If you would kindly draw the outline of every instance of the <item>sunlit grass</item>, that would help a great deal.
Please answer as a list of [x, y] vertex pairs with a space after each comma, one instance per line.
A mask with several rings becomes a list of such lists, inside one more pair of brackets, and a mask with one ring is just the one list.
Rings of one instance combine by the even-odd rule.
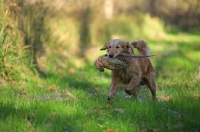
[[[157, 72], [157, 94], [160, 101], [156, 103], [152, 101], [150, 92], [146, 87], [142, 87], [139, 93], [139, 100], [135, 101], [133, 97], [125, 94], [124, 90], [124, 86], [121, 86], [119, 91], [112, 102], [106, 100], [109, 91], [110, 77], [110, 71], [106, 70], [103, 74], [96, 69], [91, 61], [83, 61], [77, 62], [72, 60], [67, 62], [62, 62], [63, 67], [57, 67], [49, 66], [47, 74], [47, 78], [41, 78], [37, 76], [28, 77], [18, 82], [14, 82], [9, 84], [3, 83], [0, 88], [1, 92], [0, 103], [0, 110], [1, 114], [0, 131], [29, 131], [27, 130], [37, 131], [110, 131], [185, 131], [183, 130], [194, 131], [199, 130], [200, 124], [199, 120], [200, 116], [199, 109], [200, 90], [199, 79], [199, 53], [194, 51], [198, 43], [192, 43], [166, 42], [150, 42], [149, 43], [152, 53], [157, 55], [151, 58]], [[51, 59], [60, 59], [55, 56]]]
[[[198, 34], [194, 34], [178, 32], [176, 34], [164, 32], [164, 24], [157, 18], [151, 18], [148, 14], [135, 17], [129, 16], [115, 16], [109, 24], [99, 19], [92, 20], [90, 30], [92, 34], [91, 44], [94, 48], [88, 47], [86, 58], [77, 58], [77, 52], [83, 50], [79, 48], [80, 39], [80, 35], [85, 35], [79, 33], [80, 23], [71, 17], [66, 18], [66, 14], [62, 14], [55, 17], [47, 14], [47, 18], [43, 21], [49, 29], [47, 34], [41, 34], [41, 39], [45, 52], [40, 59], [39, 64], [45, 72], [46, 76], [42, 78], [37, 73], [33, 74], [28, 68], [32, 66], [28, 65], [30, 57], [25, 52], [27, 47], [23, 47], [23, 43], [19, 42], [17, 36], [11, 38], [7, 31], [13, 31], [5, 29], [5, 16], [1, 15], [0, 24], [1, 28], [0, 33], [1, 43], [0, 56], [2, 61], [0, 61], [0, 90], [1, 94], [0, 99], [0, 131], [4, 132], [9, 131], [21, 132], [32, 131], [42, 132], [47, 131], [58, 132], [63, 131], [76, 132], [80, 131], [89, 132], [121, 132], [132, 131], [136, 132], [141, 131], [200, 131], [200, 108], [199, 104], [200, 96], [200, 60], [199, 44], [200, 39]], [[115, 37], [131, 41], [140, 39], [144, 39], [148, 42], [151, 52], [156, 56], [151, 57], [152, 62], [156, 70], [157, 76], [157, 95], [160, 101], [156, 103], [152, 101], [150, 92], [146, 87], [142, 87], [139, 93], [139, 98], [136, 102], [133, 97], [128, 95], [124, 91], [124, 85], [120, 86], [120, 89], [112, 101], [107, 101], [107, 96], [109, 92], [109, 87], [111, 79], [110, 71], [106, 70], [102, 73], [95, 68], [92, 60], [96, 59], [100, 55], [105, 54], [105, 51], [99, 51], [100, 47], [110, 38], [117, 38]], [[28, 29], [31, 25], [25, 25]], [[13, 74], [7, 73], [14, 73], [14, 79]], [[23, 48], [17, 48], [18, 46]]]
[[[173, 54], [165, 54], [165, 53], [175, 49], [173, 48], [167, 48], [167, 43], [161, 45], [165, 47], [165, 52], [157, 52], [163, 56], [163, 53], [165, 58], [158, 56], [152, 59], [158, 72], [157, 79], [158, 91], [157, 91], [160, 101], [156, 103], [152, 102], [150, 91], [144, 87], [140, 90], [138, 102], [134, 100], [132, 96], [126, 95], [123, 90], [123, 85], [115, 97], [113, 101], [109, 102], [106, 100], [109, 90], [110, 76], [109, 70], [102, 74], [93, 66], [93, 62], [86, 62], [81, 67], [77, 67], [73, 62], [65, 64], [69, 70], [66, 70], [63, 74], [59, 74], [53, 69], [49, 71], [49, 74], [46, 79], [41, 79], [37, 77], [30, 77], [23, 81], [18, 86], [10, 84], [5, 87], [1, 87], [2, 96], [0, 98], [1, 116], [0, 127], [2, 131], [25, 131], [29, 130], [38, 131], [117, 131], [163, 131], [167, 130], [172, 131], [181, 131], [186, 130], [193, 131], [198, 130], [200, 126], [199, 118], [199, 107], [198, 103], [200, 97], [198, 79], [197, 77], [199, 73], [197, 66], [198, 60], [182, 58], [179, 53], [173, 51]], [[189, 49], [178, 46], [174, 46], [179, 50], [184, 51], [184, 53], [190, 52], [192, 48]], [[153, 47], [151, 51], [156, 52]], [[156, 42], [152, 47], [157, 44]]]

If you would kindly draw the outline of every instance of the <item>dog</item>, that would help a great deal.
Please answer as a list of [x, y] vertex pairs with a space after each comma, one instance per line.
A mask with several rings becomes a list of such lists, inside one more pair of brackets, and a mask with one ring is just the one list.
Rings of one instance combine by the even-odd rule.
[[[147, 85], [151, 92], [153, 100], [157, 102], [156, 89], [156, 77], [155, 70], [149, 58], [145, 58], [134, 58], [127, 61], [128, 66], [129, 67], [118, 70], [112, 70], [111, 73], [112, 81], [111, 79], [110, 90], [107, 100], [112, 100], [118, 89], [119, 85], [119, 83], [122, 83], [126, 85], [125, 92], [130, 95], [132, 95], [137, 99], [138, 92], [141, 85]], [[110, 41], [105, 43], [105, 45], [99, 50], [107, 50], [107, 56], [111, 58], [114, 58], [121, 53], [131, 54], [132, 55], [137, 55], [133, 52], [135, 47], [140, 53], [140, 55], [150, 56], [150, 50], [145, 41], [141, 40], [130, 43], [119, 39], [114, 39]], [[95, 63], [96, 68], [101, 69], [102, 69], [103, 65], [99, 60], [96, 60]], [[127, 72], [128, 69], [128, 74]]]

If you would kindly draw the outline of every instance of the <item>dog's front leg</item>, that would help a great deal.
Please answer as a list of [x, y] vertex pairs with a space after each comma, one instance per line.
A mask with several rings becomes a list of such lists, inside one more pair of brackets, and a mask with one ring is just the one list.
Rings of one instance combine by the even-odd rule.
[[118, 89], [119, 81], [118, 75], [119, 76], [117, 73], [118, 72], [112, 71], [112, 81], [110, 85], [110, 92], [107, 99], [110, 101], [110, 99], [111, 101], [113, 97], [116, 93]]
[[139, 73], [134, 74], [131, 79], [131, 80], [127, 86], [125, 90], [126, 93], [130, 95], [133, 95], [135, 98], [136, 100], [137, 98], [138, 93], [140, 86], [141, 79], [140, 81], [141, 77], [141, 73], [137, 72]]

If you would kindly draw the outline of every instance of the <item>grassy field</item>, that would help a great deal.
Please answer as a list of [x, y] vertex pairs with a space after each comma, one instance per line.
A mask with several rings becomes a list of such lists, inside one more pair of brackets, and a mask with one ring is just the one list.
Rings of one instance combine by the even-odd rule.
[[82, 65], [78, 67], [72, 60], [64, 64], [64, 68], [54, 67], [50, 66], [46, 78], [41, 78], [37, 76], [28, 77], [15, 83], [15, 81], [8, 83], [1, 81], [0, 89], [1, 93], [0, 100], [0, 131], [3, 132], [11, 131], [16, 132], [42, 132], [46, 131], [71, 132], [124, 132], [139, 131], [143, 132], [150, 131], [154, 132], [163, 131], [187, 131], [196, 132], [200, 131], [200, 51], [200, 39], [198, 35], [192, 34], [179, 33], [169, 35], [165, 40], [159, 41], [148, 41], [152, 54], [157, 55], [151, 58], [157, 72], [157, 93], [160, 101], [156, 103], [152, 101], [150, 92], [146, 87], [142, 87], [139, 94], [139, 101], [135, 101], [132, 96], [126, 95], [123, 89], [123, 85], [112, 101], [107, 101], [107, 96], [109, 91], [110, 77], [110, 71], [106, 70], [104, 73], [100, 73], [94, 66], [92, 61], [81, 61]]

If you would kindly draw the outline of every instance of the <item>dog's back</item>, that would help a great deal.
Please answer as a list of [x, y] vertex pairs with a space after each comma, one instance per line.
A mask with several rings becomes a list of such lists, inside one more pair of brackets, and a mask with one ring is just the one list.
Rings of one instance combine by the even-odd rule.
[[[150, 52], [150, 48], [149, 48], [147, 43], [143, 40], [137, 40], [139, 41], [135, 41], [130, 44], [134, 46], [134, 48], [135, 48], [139, 51], [140, 55], [150, 56], [151, 55]], [[152, 65], [149, 57], [147, 58], [138, 58], [138, 62], [140, 66], [143, 73], [143, 74], [148, 73], [152, 71], [154, 71], [154, 69]]]

